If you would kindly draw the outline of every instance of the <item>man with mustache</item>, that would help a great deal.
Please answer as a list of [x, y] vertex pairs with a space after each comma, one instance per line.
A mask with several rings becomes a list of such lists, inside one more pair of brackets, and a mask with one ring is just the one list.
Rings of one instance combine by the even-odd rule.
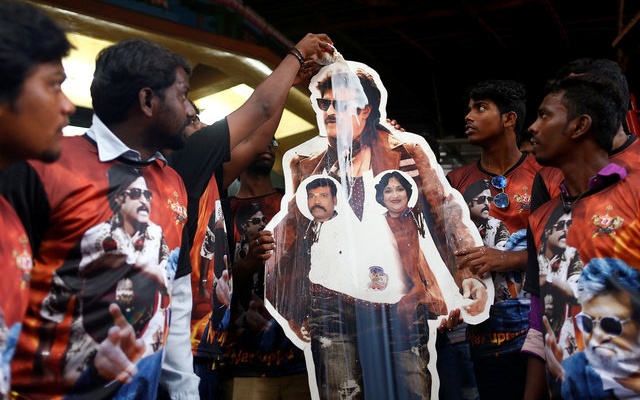
[[[106, 194], [114, 214], [109, 220], [87, 230], [80, 244], [82, 258], [79, 264], [79, 271], [82, 278], [82, 289], [78, 299], [82, 313], [72, 321], [68, 349], [65, 354], [63, 373], [66, 380], [73, 381], [93, 356], [84, 350], [105, 339], [110, 326], [103, 321], [111, 316], [109, 308], [112, 303], [117, 304], [126, 319], [131, 323], [137, 338], [142, 339], [148, 355], [159, 347], [166, 330], [165, 317], [169, 300], [168, 291], [168, 281], [175, 271], [166, 271], [169, 251], [160, 226], [151, 221], [151, 201], [153, 196], [144, 178], [137, 169], [117, 164], [110, 168], [108, 174], [111, 190]], [[63, 288], [74, 284], [63, 274], [55, 273], [53, 287], [43, 302], [43, 313], [52, 321], [61, 320], [71, 299], [70, 293]], [[40, 335], [42, 351], [51, 351], [56, 324], [42, 324]]]
[[545, 229], [543, 242], [537, 257], [540, 268], [539, 282], [540, 286], [545, 293], [545, 301], [551, 309], [551, 318], [547, 319], [555, 337], [566, 357], [570, 356], [578, 349], [575, 330], [571, 320], [575, 315], [575, 310], [577, 291], [577, 282], [583, 269], [583, 264], [574, 247], [568, 246], [566, 241], [567, 233], [571, 225], [571, 215], [563, 214], [556, 220], [550, 218], [549, 226]]
[[[159, 45], [144, 39], [130, 39], [121, 41], [102, 50], [97, 58], [91, 93], [94, 112], [92, 125], [84, 135], [62, 138], [62, 154], [56, 163], [48, 164], [31, 160], [11, 165], [2, 186], [3, 193], [11, 199], [27, 230], [33, 250], [35, 276], [31, 277], [31, 294], [13, 365], [13, 389], [18, 397], [36, 397], [47, 398], [80, 395], [89, 398], [138, 397], [155, 398], [165, 349], [166, 334], [145, 336], [142, 356], [136, 335], [122, 336], [115, 324], [120, 328], [127, 319], [110, 312], [115, 305], [109, 305], [109, 315], [102, 306], [88, 310], [80, 299], [85, 296], [100, 299], [99, 293], [88, 293], [82, 282], [91, 269], [81, 268], [81, 261], [93, 259], [92, 263], [116, 266], [103, 271], [112, 283], [125, 277], [133, 282], [148, 282], [153, 289], [144, 293], [153, 295], [153, 313], [142, 316], [135, 326], [154, 325], [156, 333], [167, 331], [176, 262], [175, 257], [164, 257], [179, 252], [186, 215], [187, 197], [183, 182], [175, 171], [168, 166], [159, 150], [180, 148], [183, 144], [185, 127], [191, 123], [196, 112], [188, 100], [190, 67], [184, 58]], [[131, 249], [113, 248], [113, 242], [106, 240], [83, 248], [82, 241], [88, 231], [113, 217], [112, 193], [117, 193], [119, 198], [130, 210], [121, 222], [140, 228], [149, 211], [154, 210], [154, 221], [162, 231], [162, 242], [158, 232], [153, 232], [157, 244], [155, 257], [144, 257], [144, 268], [118, 268]], [[67, 373], [70, 335], [81, 314], [82, 324], [101, 327], [104, 342], [91, 341], [75, 358], [88, 361], [74, 365], [73, 373]], [[99, 355], [105, 341], [120, 346], [124, 354], [115, 374], [102, 374]], [[132, 189], [125, 183], [113, 185], [108, 178], [113, 167], [135, 169], [142, 178]], [[131, 285], [123, 280], [113, 297], [128, 301], [122, 291]], [[135, 250], [143, 239], [148, 247], [148, 238], [140, 232], [130, 245]], [[51, 291], [60, 298], [70, 299], [68, 308], [48, 296]], [[55, 335], [50, 346], [48, 333], [51, 325], [55, 325]], [[165, 278], [162, 283], [152, 274], [157, 273]], [[140, 204], [149, 201], [149, 207]]]
[[[385, 170], [400, 170], [409, 174], [417, 184], [419, 208], [424, 212], [430, 232], [429, 236], [439, 251], [439, 255], [448, 268], [456, 283], [469, 301], [464, 310], [470, 315], [478, 315], [485, 309], [486, 289], [483, 282], [471, 270], [458, 267], [452, 255], [456, 249], [475, 246], [475, 240], [470, 233], [471, 224], [453, 223], [446, 217], [463, 207], [451, 193], [451, 187], [442, 181], [438, 173], [439, 167], [433, 154], [427, 153], [428, 145], [423, 146], [397, 130], [392, 132], [380, 123], [386, 111], [386, 92], [375, 72], [362, 63], [344, 61], [324, 67], [312, 83], [312, 103], [316, 112], [321, 135], [291, 150], [284, 157], [285, 175], [290, 174], [290, 179], [286, 180], [288, 193], [294, 193], [302, 181], [310, 176], [325, 173], [334, 178], [346, 189], [349, 204], [357, 218], [362, 221], [378, 211], [374, 193], [369, 192], [373, 201], [366, 201], [368, 191], [374, 187], [373, 177]], [[277, 245], [295, 252], [296, 226], [301, 226], [293, 220], [304, 218], [296, 208], [295, 204], [290, 204], [290, 212], [294, 215], [286, 221], [281, 232], [284, 236]], [[280, 260], [272, 260], [272, 264], [277, 264]]]
[[[635, 398], [640, 394], [640, 302], [638, 296], [640, 292], [640, 272], [620, 260], [609, 258], [597, 258], [591, 260], [585, 267], [577, 284], [578, 300], [582, 307], [582, 312], [576, 316], [577, 324], [582, 332], [585, 350], [565, 359], [559, 367], [559, 375], [562, 380], [562, 398], [568, 400], [576, 399]], [[558, 361], [549, 353], [548, 363], [557, 365]]]
[[486, 180], [479, 180], [473, 184], [469, 185], [463, 194], [463, 196], [469, 207], [470, 215], [472, 220], [479, 229], [484, 245], [496, 248], [504, 248], [510, 236], [510, 234], [504, 223], [498, 219], [490, 215], [491, 204], [492, 200], [489, 182]]
[[[526, 106], [525, 87], [518, 82], [509, 80], [491, 80], [479, 82], [467, 90], [468, 112], [464, 119], [465, 131], [470, 143], [481, 148], [480, 159], [447, 173], [447, 177], [454, 188], [464, 193], [471, 184], [489, 182], [489, 195], [492, 199], [489, 214], [503, 223], [510, 235], [526, 228], [530, 208], [531, 190], [535, 176], [542, 168], [533, 157], [521, 152], [517, 144], [517, 138], [524, 125]], [[526, 266], [527, 254], [525, 250], [507, 251], [496, 242], [490, 245], [485, 242], [484, 246], [472, 247], [456, 253], [461, 266], [482, 275], [491, 274], [496, 290], [490, 318], [481, 324], [467, 328], [478, 389], [481, 398], [510, 399], [522, 397], [526, 371], [526, 358], [520, 355], [520, 351], [528, 325], [529, 301], [522, 292], [523, 274]], [[543, 173], [553, 188], [554, 176], [548, 167]], [[504, 335], [510, 339], [498, 342], [488, 340], [494, 335]]]
[[[66, 76], [61, 59], [67, 56], [72, 47], [63, 30], [43, 11], [24, 1], [1, 1], [0, 6], [0, 172], [12, 163], [26, 159], [37, 159], [51, 163], [60, 157], [62, 128], [67, 125], [69, 116], [76, 110], [61, 88]], [[2, 232], [0, 243], [0, 257], [3, 261], [0, 267], [0, 291], [2, 295], [0, 299], [0, 398], [9, 397], [11, 389], [10, 364], [22, 326], [22, 321], [28, 305], [29, 283], [33, 265], [31, 245], [22, 221], [6, 198], [0, 195], [0, 228]]]
[[[561, 275], [549, 277], [549, 268], [537, 256], [545, 248], [545, 235], [553, 225], [560, 244], [575, 248], [577, 256], [587, 265], [595, 258], [613, 257], [637, 269], [640, 259], [638, 252], [640, 193], [635, 175], [608, 158], [621, 122], [620, 104], [623, 98], [619, 87], [606, 77], [586, 74], [569, 77], [555, 82], [545, 89], [546, 94], [538, 109], [538, 117], [528, 129], [533, 134], [532, 151], [540, 164], [558, 167], [564, 175], [561, 194], [539, 207], [529, 218], [528, 251], [529, 284], [536, 286], [542, 283], [539, 289], [540, 299], [551, 293], [552, 289], [571, 284], [571, 271], [566, 278]], [[530, 321], [531, 325], [525, 346], [536, 360], [547, 360], [547, 374], [542, 372], [543, 362], [529, 363], [526, 395], [524, 399], [537, 399], [550, 394], [551, 398], [562, 398], [561, 375], [552, 360], [568, 358], [563, 350], [565, 344], [557, 341], [552, 326], [542, 326], [541, 303], [532, 299]], [[555, 299], [554, 308], [568, 304], [562, 300]], [[580, 319], [572, 312], [574, 324], [580, 327]], [[578, 340], [576, 353], [580, 352], [582, 343]], [[605, 319], [595, 323], [605, 327]], [[560, 231], [566, 228], [570, 219], [570, 225], [566, 233]], [[609, 334], [613, 325], [607, 320]], [[632, 298], [638, 295], [637, 288], [632, 294]], [[550, 279], [552, 286], [546, 284]]]
[[[445, 180], [435, 157], [424, 139], [398, 130], [391, 130], [380, 123], [385, 117], [386, 93], [376, 73], [366, 65], [351, 61], [339, 60], [320, 71], [310, 86], [313, 105], [321, 134], [286, 153], [283, 161], [287, 194], [300, 193], [301, 183], [313, 176], [325, 175], [339, 182], [339, 195], [345, 199], [337, 202], [346, 212], [356, 217], [343, 227], [363, 244], [363, 249], [349, 263], [333, 262], [335, 269], [360, 271], [352, 266], [360, 264], [376, 274], [383, 258], [395, 255], [393, 233], [380, 232], [376, 237], [373, 229], [362, 233], [360, 229], [380, 217], [380, 206], [375, 200], [375, 176], [387, 170], [399, 170], [408, 174], [416, 184], [417, 210], [424, 215], [429, 232], [420, 240], [419, 247], [404, 251], [428, 251], [431, 265], [439, 270], [443, 281], [448, 281], [446, 287], [460, 288], [460, 294], [450, 290], [448, 300], [459, 300], [466, 317], [476, 317], [486, 312], [488, 295], [484, 282], [469, 269], [459, 269], [452, 253], [460, 248], [477, 246], [479, 239], [471, 222], [467, 219], [454, 220], [465, 207], [460, 195], [454, 192]], [[285, 318], [305, 346], [309, 341], [302, 329], [306, 323], [309, 308], [317, 309], [318, 293], [308, 294], [321, 285], [310, 285], [304, 272], [309, 270], [308, 262], [315, 265], [314, 257], [309, 262], [305, 240], [315, 236], [308, 233], [309, 218], [303, 214], [307, 205], [290, 201], [288, 212], [275, 222], [276, 251], [267, 264], [267, 279], [266, 297], [275, 304], [274, 308]], [[400, 327], [416, 335], [391, 347], [386, 341], [381, 349], [399, 357], [410, 342], [415, 344], [415, 352], [406, 355], [405, 362], [397, 362], [392, 381], [399, 383], [381, 388], [387, 383], [375, 377], [363, 380], [359, 378], [359, 368], [355, 365], [353, 377], [334, 368], [329, 379], [318, 378], [321, 399], [339, 391], [340, 386], [355, 381], [358, 385], [358, 396], [374, 395], [392, 398], [402, 396], [397, 391], [407, 391], [408, 398], [424, 398], [431, 387], [425, 364], [428, 359], [426, 320], [430, 317], [415, 311], [414, 325]], [[342, 272], [326, 282], [342, 289], [331, 288], [323, 294], [335, 318], [354, 319], [348, 311], [342, 312], [329, 302], [335, 301], [335, 291], [360, 294], [365, 298], [374, 300], [368, 302], [375, 317], [385, 314], [383, 324], [398, 321], [397, 304], [405, 276], [400, 273], [388, 274], [385, 289], [371, 290], [370, 279], [346, 279]], [[353, 256], [357, 246], [353, 245], [348, 255], [339, 253], [339, 246], [346, 246], [344, 240], [326, 251], [340, 261]], [[312, 226], [320, 229], [319, 242], [309, 247], [313, 253], [326, 236], [324, 230], [332, 223], [331, 219], [321, 225], [312, 222]], [[335, 341], [330, 341], [321, 349], [341, 351]], [[286, 304], [292, 294], [288, 287], [293, 287], [298, 302]], [[376, 261], [370, 253], [383, 253], [387, 252]], [[368, 388], [361, 386], [362, 381], [370, 383]], [[379, 240], [385, 242], [377, 246], [372, 244]], [[308, 279], [314, 277], [313, 267]], [[372, 248], [364, 250], [364, 243]], [[376, 372], [370, 367], [368, 374]]]

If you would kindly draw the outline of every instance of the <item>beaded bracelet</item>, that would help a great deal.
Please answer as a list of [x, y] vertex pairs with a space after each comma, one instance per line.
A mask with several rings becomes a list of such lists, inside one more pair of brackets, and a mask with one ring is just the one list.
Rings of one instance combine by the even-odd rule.
[[289, 53], [293, 55], [297, 58], [300, 63], [301, 67], [303, 67], [305, 66], [304, 59], [301, 52], [298, 48], [294, 46], [294, 47], [290, 49]]

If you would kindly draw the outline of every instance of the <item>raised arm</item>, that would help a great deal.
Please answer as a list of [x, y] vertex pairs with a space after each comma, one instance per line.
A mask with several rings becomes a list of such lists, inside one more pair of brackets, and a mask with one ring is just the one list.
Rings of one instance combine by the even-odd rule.
[[271, 140], [279, 123], [285, 104], [291, 86], [311, 76], [320, 67], [312, 61], [307, 60], [314, 54], [321, 56], [322, 52], [333, 52], [332, 41], [327, 35], [309, 33], [295, 46], [303, 56], [301, 60], [291, 52], [287, 55], [270, 76], [265, 79], [254, 91], [250, 98], [239, 108], [227, 117], [230, 133], [231, 160], [224, 165], [224, 187], [228, 186], [250, 163], [259, 152], [263, 151]]

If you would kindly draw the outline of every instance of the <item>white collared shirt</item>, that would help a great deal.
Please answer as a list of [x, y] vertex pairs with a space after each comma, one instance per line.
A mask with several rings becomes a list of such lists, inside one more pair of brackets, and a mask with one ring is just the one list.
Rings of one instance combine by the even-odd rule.
[[92, 115], [92, 124], [87, 133], [88, 137], [95, 141], [97, 145], [99, 160], [102, 162], [112, 161], [120, 157], [137, 162], [150, 162], [155, 160], [156, 158], [162, 161], [166, 166], [167, 162], [163, 155], [158, 151], [148, 160], [142, 160], [141, 154], [137, 151], [129, 148], [102, 122], [96, 114]]

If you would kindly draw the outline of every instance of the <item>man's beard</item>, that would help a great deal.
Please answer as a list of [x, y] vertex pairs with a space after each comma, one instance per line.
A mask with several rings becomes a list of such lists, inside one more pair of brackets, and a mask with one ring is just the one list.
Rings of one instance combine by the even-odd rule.
[[604, 345], [608, 348], [611, 349], [616, 353], [611, 357], [604, 357], [597, 354], [592, 345], [588, 345], [584, 351], [590, 365], [601, 375], [617, 378], [626, 377], [640, 371], [640, 346], [636, 346], [631, 350], [623, 350], [611, 343]]
[[248, 170], [252, 175], [265, 176], [270, 175], [273, 165], [274, 164], [269, 162], [265, 161], [261, 161], [255, 162], [248, 166]]
[[47, 151], [40, 156], [39, 160], [46, 163], [52, 163], [56, 161], [60, 158], [61, 153], [60, 149], [56, 151]]
[[177, 150], [178, 150], [183, 148], [185, 144], [185, 137], [183, 133], [179, 133], [181, 134], [178, 134], [167, 137], [165, 145], [160, 148], [166, 149]]

